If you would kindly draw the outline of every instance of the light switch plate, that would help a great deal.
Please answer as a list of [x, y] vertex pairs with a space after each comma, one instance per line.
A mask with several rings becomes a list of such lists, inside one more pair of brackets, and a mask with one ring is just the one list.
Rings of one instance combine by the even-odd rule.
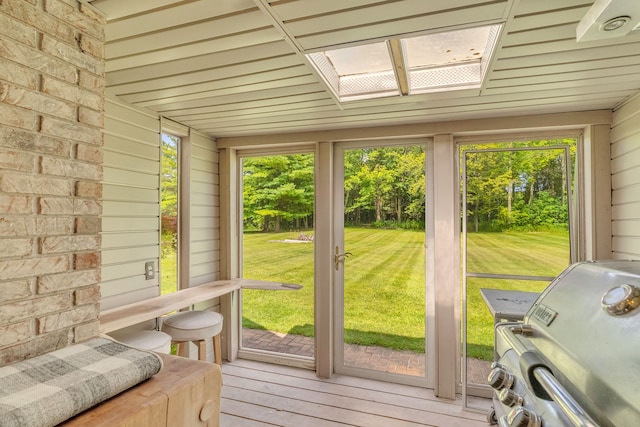
[[145, 279], [147, 280], [151, 280], [155, 278], [155, 266], [153, 261], [149, 261], [145, 263]]

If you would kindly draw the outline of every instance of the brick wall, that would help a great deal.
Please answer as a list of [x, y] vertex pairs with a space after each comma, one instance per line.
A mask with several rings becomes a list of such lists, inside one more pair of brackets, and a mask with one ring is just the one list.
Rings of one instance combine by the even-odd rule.
[[104, 97], [104, 19], [75, 0], [0, 0], [0, 366], [62, 347], [98, 334], [99, 309], [102, 153]]

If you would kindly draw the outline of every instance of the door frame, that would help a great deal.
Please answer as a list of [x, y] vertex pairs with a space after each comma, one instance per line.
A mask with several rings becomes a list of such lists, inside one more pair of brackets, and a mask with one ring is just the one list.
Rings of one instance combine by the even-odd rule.
[[[467, 206], [465, 202], [467, 198], [467, 169], [466, 154], [530, 151], [541, 151], [550, 150], [561, 151], [560, 155], [564, 157], [564, 170], [568, 201], [567, 205], [569, 222], [569, 264], [577, 261], [576, 250], [576, 224], [574, 220], [574, 214], [573, 195], [571, 187], [573, 180], [571, 169], [571, 160], [569, 147], [565, 145], [535, 146], [527, 147], [481, 148], [466, 150], [460, 149], [465, 144], [457, 144], [457, 148], [460, 159], [460, 200], [461, 218], [467, 218]], [[461, 323], [461, 340], [462, 354], [461, 375], [462, 397], [465, 408], [474, 408], [469, 403], [469, 396], [491, 397], [492, 393], [488, 385], [469, 384], [467, 377], [467, 278], [478, 277], [486, 277], [512, 279], [550, 281], [554, 277], [534, 276], [520, 276], [511, 274], [487, 273], [480, 274], [467, 272], [467, 220], [462, 220], [461, 225], [461, 300], [462, 304]], [[577, 147], [580, 143], [579, 139], [575, 138]], [[520, 139], [521, 142], [527, 139]]]
[[[344, 263], [340, 263], [337, 271], [332, 262], [332, 289], [333, 301], [332, 332], [332, 349], [333, 371], [336, 373], [429, 388], [433, 388], [434, 366], [434, 333], [435, 329], [433, 312], [435, 308], [433, 293], [433, 282], [429, 280], [429, 273], [426, 274], [425, 287], [425, 345], [426, 357], [425, 376], [421, 377], [388, 373], [344, 365], [344, 302], [343, 298], [344, 282]], [[343, 254], [345, 250], [344, 241], [344, 152], [349, 149], [421, 145], [425, 148], [425, 178], [427, 183], [431, 182], [429, 166], [431, 161], [432, 143], [430, 138], [402, 138], [400, 139], [384, 139], [335, 142], [333, 147], [332, 176], [332, 217], [333, 227], [331, 235], [333, 244], [329, 247], [332, 254], [337, 247]], [[427, 210], [433, 206], [429, 192], [429, 187], [426, 187], [425, 225], [428, 230], [427, 219], [432, 216]], [[425, 266], [430, 265], [428, 249], [425, 253], [426, 259]], [[427, 241], [430, 237], [425, 233], [425, 244], [428, 248]]]
[[[610, 169], [610, 128], [609, 124], [577, 125], [573, 122], [560, 129], [555, 122], [543, 129], [539, 124], [519, 131], [512, 127], [500, 127], [501, 122], [492, 127], [483, 123], [482, 128], [458, 129], [459, 121], [438, 127], [439, 134], [423, 137], [427, 142], [427, 181], [427, 192], [432, 195], [427, 208], [427, 281], [439, 284], [434, 295], [427, 294], [427, 304], [431, 304], [431, 313], [435, 313], [433, 306], [438, 305], [438, 324], [431, 318], [427, 319], [427, 326], [438, 327], [434, 331], [428, 330], [427, 338], [437, 341], [436, 362], [427, 366], [436, 396], [453, 399], [461, 391], [460, 376], [461, 359], [460, 348], [460, 280], [459, 276], [460, 230], [459, 223], [451, 220], [460, 214], [458, 144], [529, 139], [579, 137], [578, 154], [579, 158], [577, 207], [575, 214], [577, 218], [578, 259], [585, 260], [607, 257], [611, 254]], [[333, 372], [333, 268], [333, 187], [332, 168], [334, 141], [345, 134], [328, 132], [301, 136], [248, 142], [243, 139], [226, 141], [220, 146], [216, 154], [220, 167], [220, 278], [238, 277], [238, 175], [236, 158], [238, 151], [243, 152], [262, 143], [261, 150], [270, 152], [278, 148], [306, 145], [316, 150], [316, 260], [315, 282], [316, 290], [316, 372], [319, 377], [329, 378]], [[221, 310], [226, 318], [223, 335], [223, 350], [227, 359], [233, 361], [238, 355], [239, 297], [237, 292], [220, 298]], [[357, 134], [369, 137], [382, 134], [363, 129]], [[397, 130], [395, 135], [402, 134], [403, 130]]]
[[[314, 174], [317, 174], [318, 166], [318, 152], [315, 144], [301, 144], [292, 146], [280, 147], [271, 147], [255, 149], [234, 150], [235, 181], [236, 191], [235, 209], [236, 215], [235, 227], [237, 239], [235, 239], [237, 254], [235, 266], [236, 272], [233, 277], [242, 277], [244, 220], [243, 219], [243, 180], [242, 176], [243, 170], [242, 163], [244, 158], [253, 157], [304, 154], [314, 154]], [[307, 369], [317, 370], [316, 361], [318, 344], [317, 337], [315, 342], [316, 354], [313, 358], [282, 353], [278, 353], [242, 347], [242, 290], [239, 290], [234, 308], [237, 312], [236, 318], [238, 319], [235, 325], [237, 329], [233, 334], [236, 338], [234, 348], [236, 357], [244, 359], [296, 367]], [[316, 279], [319, 268], [317, 264], [318, 239], [314, 239], [314, 288], [317, 292], [314, 296], [314, 320], [317, 335], [317, 324], [318, 318], [317, 295], [318, 283]], [[317, 177], [314, 177], [314, 218], [317, 217], [316, 207], [318, 203], [317, 186]], [[318, 227], [314, 223], [314, 235], [318, 234]]]

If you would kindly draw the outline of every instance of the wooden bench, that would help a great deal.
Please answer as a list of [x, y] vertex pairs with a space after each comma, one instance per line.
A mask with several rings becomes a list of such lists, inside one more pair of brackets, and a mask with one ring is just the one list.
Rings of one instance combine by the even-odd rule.
[[215, 364], [162, 354], [163, 368], [151, 378], [126, 391], [103, 402], [99, 405], [78, 415], [59, 425], [66, 427], [174, 427], [216, 427], [220, 425], [220, 404], [222, 380], [221, 368]]
[[[94, 427], [175, 427], [216, 427], [220, 425], [220, 406], [222, 377], [220, 365], [165, 354], [161, 354], [163, 361], [163, 367], [160, 372], [144, 382], [59, 425], [69, 427], [89, 426]], [[103, 311], [100, 316], [100, 332], [107, 333], [163, 316], [170, 312], [182, 309], [196, 303], [219, 297], [239, 289], [300, 290], [300, 285], [244, 279], [229, 279], [216, 281], [192, 287], [127, 305]]]

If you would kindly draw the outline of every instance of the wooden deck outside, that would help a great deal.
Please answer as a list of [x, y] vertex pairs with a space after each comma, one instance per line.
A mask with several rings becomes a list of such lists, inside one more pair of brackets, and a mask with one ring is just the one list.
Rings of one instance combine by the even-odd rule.
[[[337, 375], [330, 379], [318, 379], [313, 371], [244, 360], [239, 360], [223, 365], [223, 386], [221, 408], [221, 427], [285, 426], [300, 427], [340, 426], [387, 427], [432, 426], [447, 427], [487, 427], [486, 414], [463, 410], [461, 400], [453, 401], [436, 398], [431, 390], [415, 387]], [[476, 400], [473, 405], [485, 404], [488, 409], [489, 401]]]

